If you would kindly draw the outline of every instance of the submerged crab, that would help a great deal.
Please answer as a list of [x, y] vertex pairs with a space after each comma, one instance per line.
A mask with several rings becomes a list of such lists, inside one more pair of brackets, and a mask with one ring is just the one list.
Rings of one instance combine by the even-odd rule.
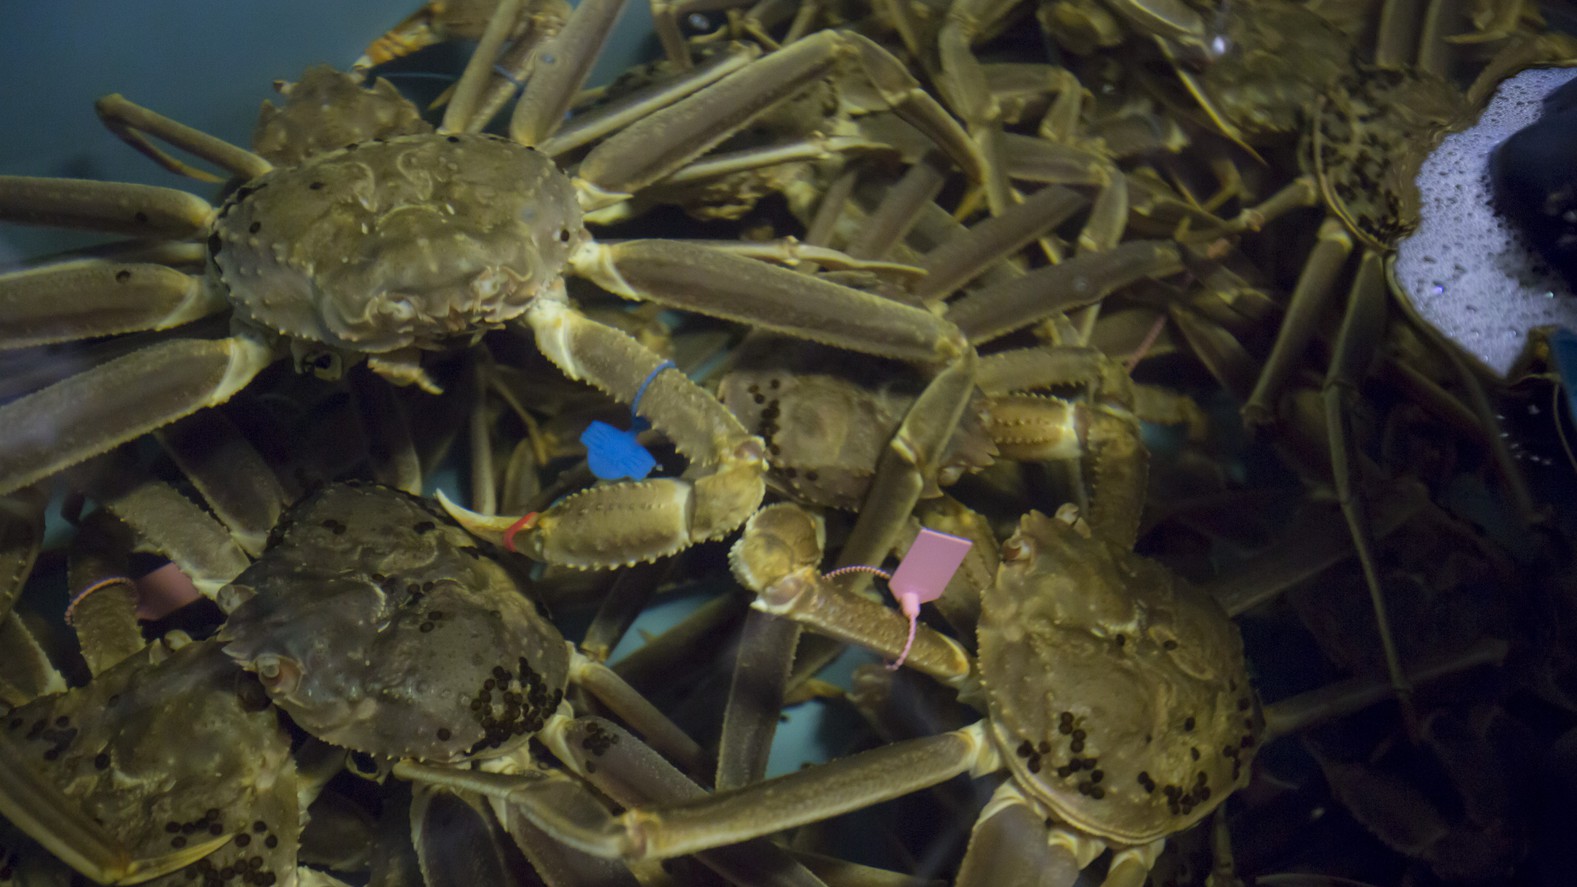
[[[813, 822], [923, 789], [962, 773], [1009, 773], [978, 823], [958, 883], [1074, 883], [1080, 870], [1109, 847], [1116, 850], [1107, 883], [1140, 884], [1167, 836], [1202, 820], [1245, 780], [1263, 725], [1248, 679], [1237, 631], [1214, 601], [1118, 543], [1091, 536], [1083, 522], [1031, 513], [1004, 547], [1002, 566], [984, 594], [978, 663], [951, 640], [922, 628], [907, 665], [947, 681], [988, 711], [986, 720], [954, 732], [903, 742], [677, 807], [632, 809], [611, 820], [576, 807], [527, 807], [524, 812], [560, 839], [591, 852], [630, 859], [669, 857]], [[757, 605], [892, 655], [904, 642], [903, 619], [879, 605], [841, 595], [819, 576], [821, 522], [795, 505], [774, 505], [754, 516], [734, 553], [736, 574], [763, 596]], [[576, 751], [583, 763], [603, 768], [607, 748]], [[518, 790], [501, 783], [490, 789], [505, 798]]]
[[[231, 615], [216, 639], [175, 648], [159, 643], [101, 672], [87, 685], [19, 706], [0, 723], [0, 812], [73, 868], [102, 883], [137, 883], [183, 869], [177, 880], [238, 878], [250, 884], [297, 884], [296, 845], [303, 824], [297, 793], [309, 800], [318, 787], [299, 784], [290, 741], [277, 712], [322, 741], [380, 760], [411, 758], [441, 765], [504, 758], [521, 753], [530, 738], [561, 717], [565, 686], [595, 671], [596, 693], [622, 709], [627, 689], [608, 695], [607, 670], [583, 662], [525, 593], [525, 579], [426, 500], [374, 485], [335, 484], [323, 489], [290, 510], [273, 533], [267, 553], [218, 592]], [[80, 616], [102, 620], [111, 602], [93, 597], [100, 612]]]
[[[859, 350], [886, 353], [935, 368], [958, 359], [964, 347], [956, 330], [930, 313], [695, 244], [673, 241], [594, 242], [584, 222], [695, 158], [770, 105], [846, 64], [883, 83], [897, 113], [915, 123], [971, 171], [979, 168], [966, 136], [886, 51], [851, 33], [823, 32], [764, 58], [627, 128], [594, 149], [569, 177], [530, 146], [553, 132], [619, 4], [588, 2], [554, 40], [516, 108], [509, 140], [471, 133], [484, 123], [473, 111], [490, 71], [474, 63], [460, 82], [440, 132], [373, 138], [281, 167], [113, 96], [100, 104], [111, 125], [152, 153], [150, 135], [216, 163], [246, 181], [218, 207], [171, 189], [66, 180], [0, 178], [0, 218], [81, 227], [162, 240], [196, 238], [206, 244], [202, 277], [159, 264], [92, 259], [26, 271], [0, 280], [21, 317], [8, 322], [2, 344], [12, 348], [173, 326], [230, 310], [229, 338], [166, 338], [0, 407], [0, 489], [14, 489], [232, 395], [277, 358], [289, 352], [300, 367], [331, 376], [362, 359], [391, 380], [428, 386], [419, 353], [469, 341], [487, 330], [511, 325], [530, 330], [542, 351], [565, 372], [628, 402], [645, 386], [641, 410], [695, 464], [687, 477], [599, 487], [568, 498], [542, 514], [525, 536], [525, 548], [546, 560], [601, 567], [653, 558], [732, 531], [756, 507], [762, 494], [760, 447], [717, 402], [626, 335], [583, 316], [565, 298], [564, 274], [584, 276], [622, 297], [655, 301]], [[478, 56], [490, 59], [518, 12], [519, 3], [501, 3]]]

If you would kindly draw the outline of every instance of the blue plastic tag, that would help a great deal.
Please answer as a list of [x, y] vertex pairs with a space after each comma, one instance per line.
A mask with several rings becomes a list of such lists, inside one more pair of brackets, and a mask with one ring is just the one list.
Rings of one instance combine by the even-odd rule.
[[592, 421], [579, 439], [587, 448], [588, 465], [595, 476], [603, 480], [615, 480], [622, 479], [643, 480], [655, 469], [656, 459], [637, 442], [637, 436], [644, 423], [637, 423], [637, 427], [627, 431], [618, 429], [602, 421]]

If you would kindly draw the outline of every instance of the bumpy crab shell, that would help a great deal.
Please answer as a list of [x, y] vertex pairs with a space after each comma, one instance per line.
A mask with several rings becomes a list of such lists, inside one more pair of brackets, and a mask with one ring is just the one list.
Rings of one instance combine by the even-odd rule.
[[521, 315], [538, 294], [561, 283], [559, 276], [572, 249], [586, 238], [575, 192], [550, 159], [532, 150], [492, 136], [417, 134], [359, 143], [309, 159], [298, 166], [276, 168], [239, 188], [221, 207], [209, 244], [213, 274], [219, 275], [239, 317], [262, 329], [355, 352], [380, 353], [407, 347], [442, 348], [447, 339], [498, 326]]
[[1060, 819], [1089, 834], [1129, 844], [1142, 844], [1188, 828], [1249, 779], [1248, 765], [1264, 725], [1248, 679], [1240, 635], [1214, 600], [1172, 576], [1162, 566], [1083, 533], [1079, 527], [1031, 512], [1006, 545], [997, 583], [984, 592], [979, 650], [993, 728], [1018, 782]]
[[46, 781], [138, 862], [139, 881], [192, 864], [190, 877], [217, 875], [222, 870], [244, 872], [248, 883], [294, 885], [299, 819], [295, 768], [290, 758], [290, 740], [253, 678], [237, 670], [213, 642], [192, 643], [170, 654], [157, 644], [127, 658], [83, 687], [35, 701], [12, 712], [0, 726], [0, 777], [12, 782], [0, 796], [0, 816], [49, 828], [69, 845], [75, 826], [49, 817], [49, 801], [24, 787], [29, 779]]
[[421, 499], [376, 485], [329, 485], [295, 507], [276, 528], [268, 555], [241, 574], [224, 593], [241, 600], [221, 634], [228, 654], [261, 677], [268, 694], [304, 729], [327, 741], [372, 754], [444, 762], [499, 753], [526, 741], [559, 706], [568, 674], [569, 652], [564, 640], [524, 594], [524, 577], [512, 573], [440, 510]]

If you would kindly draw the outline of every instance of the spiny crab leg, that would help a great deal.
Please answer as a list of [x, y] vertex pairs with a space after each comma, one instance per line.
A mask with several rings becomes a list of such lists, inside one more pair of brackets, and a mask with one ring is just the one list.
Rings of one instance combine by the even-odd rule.
[[[0, 451], [8, 455], [0, 471], [0, 491], [9, 491], [49, 476], [62, 469], [201, 409], [225, 402], [279, 356], [273, 348], [245, 335], [221, 340], [175, 340], [163, 342], [93, 368], [0, 407]], [[138, 398], [128, 400], [124, 392], [138, 391]]]
[[[660, 371], [663, 360], [623, 332], [593, 321], [556, 300], [538, 299], [525, 316], [541, 351], [572, 379], [585, 381], [629, 404], [645, 380], [649, 380], [638, 411], [669, 438], [693, 466], [691, 476], [599, 485], [567, 497], [542, 513], [516, 543], [534, 557], [577, 567], [607, 566], [610, 548], [627, 564], [666, 556], [701, 541], [725, 536], [755, 510], [765, 492], [763, 446], [715, 398], [677, 371]], [[499, 541], [515, 519], [481, 516], [444, 501], [445, 507], [472, 533]]]
[[703, 154], [770, 107], [794, 95], [819, 78], [833, 74], [840, 64], [852, 63], [877, 90], [881, 98], [899, 117], [921, 131], [953, 159], [971, 180], [980, 180], [985, 165], [969, 136], [888, 52], [869, 40], [851, 32], [823, 31], [768, 55], [720, 81], [634, 124], [595, 148], [581, 164], [576, 181], [589, 212], [624, 199], [637, 190], [660, 179]]

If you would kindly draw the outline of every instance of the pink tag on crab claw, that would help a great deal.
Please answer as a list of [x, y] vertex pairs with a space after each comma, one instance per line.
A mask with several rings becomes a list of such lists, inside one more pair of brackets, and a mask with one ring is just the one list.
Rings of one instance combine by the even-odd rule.
[[957, 571], [972, 545], [971, 540], [922, 527], [915, 541], [894, 572], [889, 582], [890, 589], [909, 620], [908, 639], [897, 661], [888, 667], [894, 669], [900, 667], [907, 657], [914, 640], [918, 616], [921, 604], [933, 601], [940, 597], [949, 581]]
[[195, 601], [201, 596], [192, 581], [171, 562], [147, 574], [136, 582], [139, 594], [137, 613], [139, 619], [148, 621], [160, 619], [177, 609]]

